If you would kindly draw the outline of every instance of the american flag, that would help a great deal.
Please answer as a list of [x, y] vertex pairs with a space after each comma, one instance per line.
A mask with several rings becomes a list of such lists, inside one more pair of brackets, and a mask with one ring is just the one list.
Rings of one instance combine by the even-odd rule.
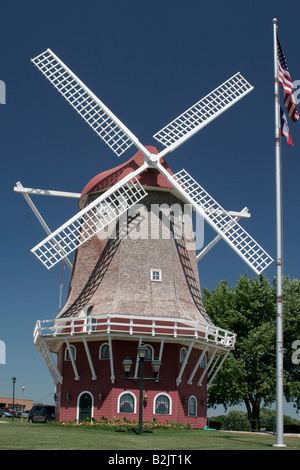
[[280, 106], [280, 119], [281, 121], [280, 132], [282, 136], [286, 137], [287, 143], [291, 146], [293, 146], [293, 144], [287, 121], [286, 115], [285, 115]]
[[287, 107], [288, 113], [293, 122], [299, 121], [299, 115], [297, 109], [296, 102], [293, 93], [293, 86], [291, 77], [288, 68], [287, 63], [278, 38], [277, 39], [277, 47], [278, 69], [278, 80], [284, 91], [284, 105]]

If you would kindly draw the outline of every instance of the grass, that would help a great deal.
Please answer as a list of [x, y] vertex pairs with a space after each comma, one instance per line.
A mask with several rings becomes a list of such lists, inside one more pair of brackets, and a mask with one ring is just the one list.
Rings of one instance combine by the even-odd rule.
[[170, 431], [158, 430], [152, 433], [144, 433], [141, 437], [132, 432], [117, 432], [100, 429], [60, 426], [52, 424], [30, 424], [26, 421], [15, 419], [13, 423], [10, 419], [5, 423], [0, 423], [0, 450], [120, 450], [145, 450], [149, 451], [172, 450], [182, 451], [193, 450], [300, 450], [300, 437], [285, 437], [284, 441], [287, 447], [280, 449], [273, 447], [275, 436], [265, 434], [196, 430], [174, 430]]

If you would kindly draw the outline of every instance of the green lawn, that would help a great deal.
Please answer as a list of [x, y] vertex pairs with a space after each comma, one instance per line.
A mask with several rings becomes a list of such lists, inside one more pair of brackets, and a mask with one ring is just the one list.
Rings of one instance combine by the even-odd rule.
[[[32, 424], [15, 419], [13, 423], [10, 419], [5, 423], [0, 423], [0, 450], [151, 450], [157, 451], [165, 450], [279, 450], [273, 447], [275, 436], [263, 434], [197, 430], [181, 430], [171, 431], [157, 430], [152, 433], [144, 433], [141, 437], [130, 431], [126, 432], [107, 431], [102, 429], [62, 426], [57, 426], [53, 424]], [[280, 450], [300, 450], [300, 437], [285, 437], [286, 448]]]

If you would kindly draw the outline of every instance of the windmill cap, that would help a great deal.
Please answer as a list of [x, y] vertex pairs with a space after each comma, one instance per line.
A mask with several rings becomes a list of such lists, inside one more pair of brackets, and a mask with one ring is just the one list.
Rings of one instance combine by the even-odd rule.
[[[139, 150], [131, 159], [116, 167], [98, 174], [87, 183], [81, 194], [79, 203], [80, 209], [85, 206], [88, 195], [99, 192], [101, 192], [113, 186], [130, 173], [138, 169], [138, 167], [142, 166], [144, 162], [144, 154]], [[148, 168], [137, 177], [141, 185], [154, 188], [152, 189], [165, 189], [170, 190], [174, 188], [172, 186], [167, 180], [159, 171], [153, 168]], [[163, 158], [159, 161], [165, 169], [172, 175], [173, 173], [164, 159]], [[156, 155], [159, 154], [159, 150], [152, 146], [146, 146], [147, 150], [151, 153]]]

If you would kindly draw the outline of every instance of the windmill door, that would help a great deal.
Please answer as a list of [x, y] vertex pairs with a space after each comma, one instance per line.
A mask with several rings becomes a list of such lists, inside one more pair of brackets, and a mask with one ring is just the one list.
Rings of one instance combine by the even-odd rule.
[[79, 401], [79, 421], [83, 421], [87, 418], [91, 418], [92, 408], [92, 398], [90, 394], [88, 393], [83, 393], [80, 398]]

